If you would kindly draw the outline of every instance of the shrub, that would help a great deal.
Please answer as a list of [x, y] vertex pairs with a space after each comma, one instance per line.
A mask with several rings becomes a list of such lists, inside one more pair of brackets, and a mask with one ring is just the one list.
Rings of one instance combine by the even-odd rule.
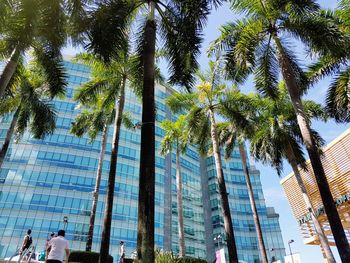
[[166, 251], [164, 252], [157, 249], [155, 252], [155, 263], [177, 263], [178, 261], [177, 257], [171, 252]]
[[207, 261], [203, 259], [197, 258], [187, 257], [183, 257], [185, 258], [179, 258], [178, 263], [207, 263]]
[[155, 252], [156, 256], [155, 263], [207, 263], [207, 261], [202, 259], [189, 257], [180, 258], [175, 255], [171, 252], [167, 251], [162, 251], [158, 249], [157, 248]]
[[[77, 251], [72, 251], [70, 254], [69, 258], [69, 262], [91, 263], [98, 263], [99, 255], [99, 253], [95, 252]], [[113, 257], [109, 255], [108, 259], [106, 263], [113, 263]]]

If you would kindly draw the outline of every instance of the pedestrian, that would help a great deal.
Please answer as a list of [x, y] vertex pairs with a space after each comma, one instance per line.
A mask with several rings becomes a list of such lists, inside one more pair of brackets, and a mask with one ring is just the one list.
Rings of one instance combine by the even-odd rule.
[[59, 230], [57, 234], [57, 237], [53, 237], [48, 243], [47, 251], [48, 255], [46, 263], [62, 263], [63, 261], [64, 255], [66, 255], [66, 263], [69, 263], [69, 246], [68, 241], [64, 238], [65, 236], [65, 231], [63, 230]]
[[119, 259], [119, 263], [124, 263], [125, 253], [125, 245], [123, 241], [120, 241], [120, 245], [119, 254], [120, 258]]
[[45, 246], [45, 253], [44, 251], [45, 256], [43, 257], [45, 257], [45, 261], [47, 260], [48, 254], [50, 250], [49, 247], [49, 241], [53, 238], [55, 237], [55, 233], [53, 232], [52, 231], [47, 239]]
[[31, 234], [31, 229], [29, 229], [28, 228], [27, 233], [24, 237], [19, 253], [20, 255], [20, 259], [22, 259], [22, 257], [27, 257], [28, 253], [27, 254], [28, 250], [33, 242]]
[[55, 237], [55, 233], [53, 232], [52, 231], [47, 239], [46, 245], [45, 248], [47, 251], [49, 241], [53, 238]]

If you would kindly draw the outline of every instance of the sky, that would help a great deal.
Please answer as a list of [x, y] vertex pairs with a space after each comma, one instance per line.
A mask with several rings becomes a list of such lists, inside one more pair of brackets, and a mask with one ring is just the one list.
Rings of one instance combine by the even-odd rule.
[[[280, 214], [280, 224], [287, 254], [289, 254], [287, 241], [292, 239], [295, 241], [291, 245], [292, 253], [300, 253], [302, 262], [323, 263], [324, 261], [319, 246], [304, 245], [303, 241], [299, 232], [298, 225], [292, 214], [291, 209], [280, 184], [280, 179], [274, 169], [255, 162], [255, 166], [260, 170], [263, 189], [267, 205], [275, 207], [276, 212]], [[203, 52], [208, 46], [219, 34], [218, 28], [223, 24], [236, 19], [237, 17], [234, 13], [230, 11], [226, 4], [211, 14], [208, 20], [208, 24], [204, 32], [205, 40], [203, 44]], [[326, 123], [318, 122], [313, 122], [312, 127], [318, 131], [325, 140], [327, 144], [333, 140], [346, 130], [350, 128], [350, 124], [344, 125], [335, 124], [334, 122], [330, 121]], [[307, 99], [311, 99], [319, 103], [324, 104], [325, 95], [331, 78], [326, 78], [310, 90], [306, 97]], [[319, 3], [323, 8], [335, 8], [337, 2], [333, 0], [320, 0]], [[287, 176], [293, 169], [285, 162], [284, 168], [284, 172], [281, 177]], [[305, 59], [307, 62], [308, 58], [302, 52], [302, 47], [295, 46], [296, 52], [301, 54], [300, 60]], [[208, 60], [204, 52], [199, 61], [202, 67], [205, 67]], [[246, 90], [251, 92], [253, 83], [249, 82], [246, 85]], [[333, 249], [337, 262], [341, 262], [340, 261], [337, 251]], [[241, 91], [245, 92], [245, 87], [241, 87]]]
[[[261, 171], [261, 179], [267, 205], [275, 207], [276, 211], [280, 214], [280, 224], [287, 254], [289, 253], [287, 241], [293, 238], [294, 242], [291, 246], [293, 253], [300, 253], [302, 262], [324, 263], [319, 246], [304, 245], [299, 231], [297, 223], [293, 216], [287, 200], [280, 184], [280, 179], [272, 168], [265, 166], [260, 163], [255, 162], [255, 166]], [[218, 9], [213, 11], [209, 17], [207, 25], [204, 31], [204, 39], [202, 47], [202, 54], [199, 59], [199, 63], [202, 69], [207, 67], [208, 58], [206, 54], [206, 50], [212, 40], [219, 36], [219, 32], [218, 28], [223, 24], [237, 19], [237, 16], [229, 10], [228, 5], [224, 5]], [[335, 124], [334, 122], [330, 121], [326, 123], [318, 122], [313, 122], [312, 127], [318, 131], [325, 140], [327, 144], [333, 140], [343, 132], [350, 128], [350, 124], [344, 125]], [[311, 99], [323, 104], [328, 85], [331, 79], [327, 77], [310, 90], [306, 97], [307, 99]], [[323, 8], [335, 8], [337, 1], [331, 0], [320, 0], [319, 3]], [[309, 60], [303, 52], [303, 48], [296, 43], [295, 51], [300, 55], [299, 59], [307, 61]], [[244, 91], [249, 92], [253, 90], [251, 80], [245, 86], [240, 88]], [[67, 47], [62, 53], [73, 55], [78, 50]], [[287, 175], [291, 172], [291, 167], [285, 162], [283, 177]], [[160, 66], [163, 72], [166, 72], [166, 64], [162, 62]], [[341, 262], [335, 249], [333, 249], [337, 262]]]

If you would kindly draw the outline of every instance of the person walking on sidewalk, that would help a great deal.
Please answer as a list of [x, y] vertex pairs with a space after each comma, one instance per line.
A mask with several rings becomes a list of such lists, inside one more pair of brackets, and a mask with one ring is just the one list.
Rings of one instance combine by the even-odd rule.
[[64, 255], [66, 255], [66, 263], [69, 263], [69, 253], [70, 255], [68, 241], [64, 238], [65, 236], [65, 231], [63, 230], [59, 230], [57, 235], [58, 236], [51, 239], [48, 244], [47, 251], [48, 255], [46, 263], [62, 263], [63, 261]]
[[124, 263], [125, 253], [125, 246], [123, 241], [120, 241], [120, 245], [119, 254], [120, 258], [119, 259], [119, 263]]
[[29, 229], [28, 228], [27, 233], [24, 237], [23, 242], [22, 244], [19, 252], [20, 256], [20, 260], [27, 257], [29, 253], [28, 254], [28, 250], [33, 242], [31, 234], [31, 229]]

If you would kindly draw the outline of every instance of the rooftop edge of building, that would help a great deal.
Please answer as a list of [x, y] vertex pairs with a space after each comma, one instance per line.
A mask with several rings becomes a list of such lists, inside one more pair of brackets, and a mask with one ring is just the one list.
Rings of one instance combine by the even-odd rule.
[[[323, 147], [322, 151], [324, 152], [331, 148], [334, 145], [340, 141], [346, 136], [349, 134], [350, 134], [350, 128], [349, 128], [346, 130], [338, 136], [328, 144], [324, 147]], [[283, 183], [294, 175], [294, 172], [292, 172], [280, 180], [280, 184], [282, 185]], [[306, 164], [310, 163], [310, 159], [309, 159], [305, 161]]]

